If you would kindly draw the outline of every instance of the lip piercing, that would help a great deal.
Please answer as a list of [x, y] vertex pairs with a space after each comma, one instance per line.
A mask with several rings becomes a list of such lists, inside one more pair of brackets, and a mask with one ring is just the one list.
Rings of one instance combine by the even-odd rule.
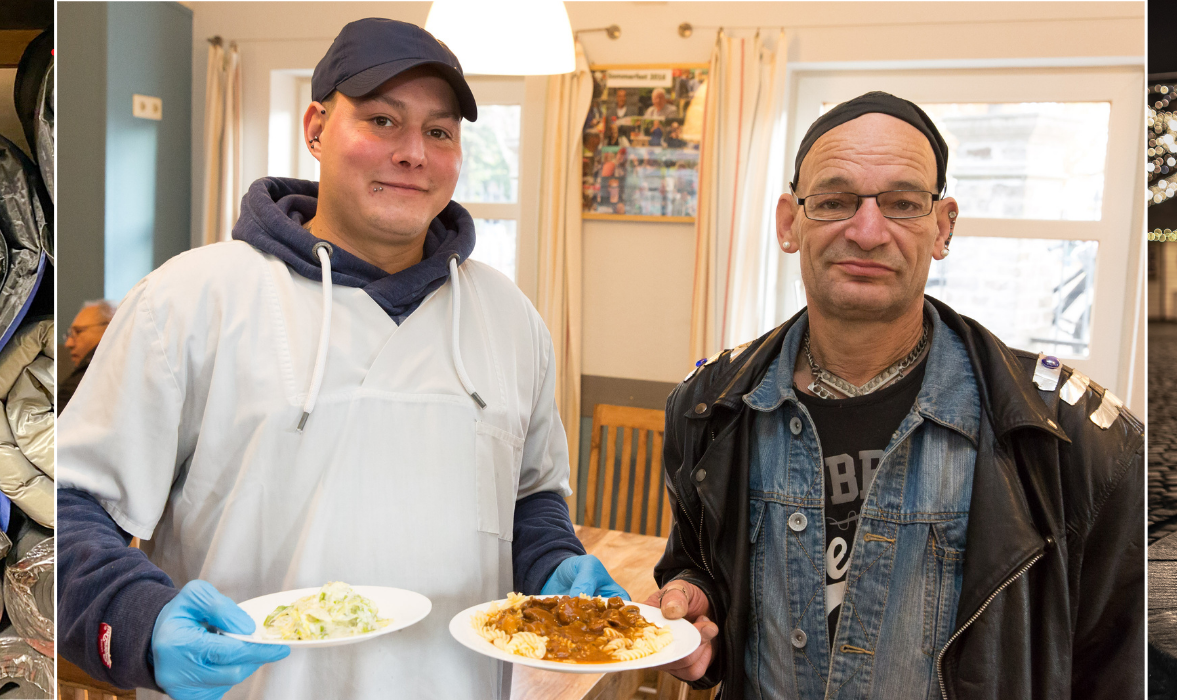
[[379, 186], [375, 187], [374, 187], [372, 191], [375, 193], [376, 192], [383, 191], [384, 188]]

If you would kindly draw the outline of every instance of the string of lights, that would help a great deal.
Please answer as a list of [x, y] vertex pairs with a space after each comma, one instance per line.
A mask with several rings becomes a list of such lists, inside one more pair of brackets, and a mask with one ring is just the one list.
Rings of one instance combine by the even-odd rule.
[[[1177, 84], [1159, 83], [1148, 86], [1147, 105], [1147, 152], [1148, 160], [1145, 167], [1148, 174], [1148, 189], [1146, 193], [1146, 200], [1149, 206], [1160, 204], [1177, 195], [1177, 111], [1169, 111], [1170, 104], [1177, 99]], [[1148, 232], [1148, 241], [1177, 242], [1177, 230], [1158, 228]]]

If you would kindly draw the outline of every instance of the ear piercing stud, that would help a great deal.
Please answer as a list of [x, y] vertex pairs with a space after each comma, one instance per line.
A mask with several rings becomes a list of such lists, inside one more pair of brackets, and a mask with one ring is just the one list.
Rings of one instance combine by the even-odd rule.
[[950, 230], [948, 238], [946, 241], [945, 246], [942, 250], [942, 257], [947, 257], [950, 253], [948, 246], [951, 242], [954, 233], [955, 219], [958, 217], [956, 212], [951, 211], [947, 214], [950, 220]]
[[317, 137], [314, 137], [308, 141], [308, 146], [313, 148], [314, 143], [320, 143], [321, 146], [321, 143], [319, 137], [315, 136]]

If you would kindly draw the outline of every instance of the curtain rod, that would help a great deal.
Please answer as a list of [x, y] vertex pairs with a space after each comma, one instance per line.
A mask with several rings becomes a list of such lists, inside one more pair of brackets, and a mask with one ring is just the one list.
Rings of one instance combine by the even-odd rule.
[[617, 40], [621, 35], [621, 28], [616, 24], [612, 24], [607, 27], [593, 28], [578, 30], [574, 32], [574, 36], [578, 38], [580, 34], [585, 33], [603, 31], [610, 39]]
[[[224, 46], [224, 40], [218, 35], [207, 38], [209, 44], [216, 47], [223, 48]], [[230, 50], [237, 50], [237, 41], [233, 40], [227, 43]]]

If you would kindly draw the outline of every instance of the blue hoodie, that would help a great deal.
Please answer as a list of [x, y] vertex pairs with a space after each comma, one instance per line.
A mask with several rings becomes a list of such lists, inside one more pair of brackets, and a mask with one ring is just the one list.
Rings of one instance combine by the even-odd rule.
[[[150, 653], [151, 636], [160, 611], [177, 593], [172, 581], [139, 550], [127, 547], [132, 537], [115, 523], [90, 494], [79, 490], [58, 490], [58, 629], [60, 654], [95, 678], [122, 688], [143, 687], [158, 690]], [[431, 224], [425, 240], [422, 262], [392, 275], [335, 246], [332, 258], [332, 283], [363, 289], [399, 324], [417, 308], [423, 299], [448, 279], [448, 258], [456, 252], [464, 263], [476, 244], [473, 219], [458, 203], [450, 202]], [[318, 183], [282, 178], [263, 178], [250, 185], [232, 236], [284, 261], [294, 272], [314, 281], [321, 281], [321, 267], [310, 251], [317, 240], [301, 224], [315, 215]], [[515, 591], [537, 594], [563, 559], [586, 553], [573, 528], [566, 503], [557, 492], [538, 492], [516, 502], [512, 552]], [[110, 667], [105, 665], [98, 641], [105, 625], [110, 627]]]

